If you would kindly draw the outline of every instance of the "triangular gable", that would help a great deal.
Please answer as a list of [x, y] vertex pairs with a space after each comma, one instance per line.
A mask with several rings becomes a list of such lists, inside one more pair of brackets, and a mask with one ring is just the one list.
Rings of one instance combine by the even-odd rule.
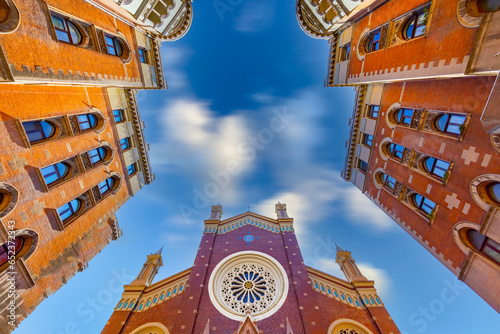
[[293, 225], [292, 221], [284, 223], [278, 223], [278, 220], [274, 220], [267, 217], [250, 212], [245, 213], [225, 220], [217, 224], [213, 224], [212, 222], [205, 224], [205, 233], [212, 233], [223, 234], [229, 232], [246, 225], [251, 225], [268, 231], [273, 233], [286, 232], [290, 232], [294, 231]]
[[263, 334], [263, 332], [259, 330], [255, 323], [252, 321], [251, 316], [247, 314], [245, 319], [241, 324], [239, 328], [234, 334]]

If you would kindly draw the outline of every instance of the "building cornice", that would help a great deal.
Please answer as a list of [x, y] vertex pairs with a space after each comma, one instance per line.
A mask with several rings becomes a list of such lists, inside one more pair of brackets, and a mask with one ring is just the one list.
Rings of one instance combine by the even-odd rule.
[[362, 114], [364, 104], [367, 91], [367, 85], [362, 85], [357, 87], [356, 103], [355, 104], [352, 117], [350, 120], [350, 128], [349, 139], [346, 146], [347, 150], [344, 169], [340, 175], [347, 181], [351, 181], [350, 180], [352, 173], [353, 166], [359, 134]]

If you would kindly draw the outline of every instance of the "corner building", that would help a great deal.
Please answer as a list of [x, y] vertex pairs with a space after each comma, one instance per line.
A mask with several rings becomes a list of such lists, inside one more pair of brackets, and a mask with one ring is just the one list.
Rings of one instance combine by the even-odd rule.
[[221, 221], [222, 206], [213, 206], [210, 219], [205, 221], [205, 227], [196, 258], [192, 267], [168, 278], [152, 283], [158, 269], [162, 264], [161, 251], [149, 256], [138, 276], [130, 285], [126, 285], [122, 298], [101, 334], [122, 334], [213, 333], [274, 333], [393, 334], [400, 333], [387, 311], [374, 286], [374, 282], [363, 276], [350, 253], [337, 247], [337, 260], [347, 279], [341, 279], [306, 266], [303, 260], [293, 227], [293, 219], [288, 217], [285, 204], [276, 204], [277, 219], [273, 219], [249, 212]]
[[500, 8], [499, 1], [479, 0], [388, 1], [370, 0], [361, 3], [343, 20], [344, 24], [321, 33], [317, 30], [316, 38], [329, 39], [330, 48], [325, 87], [354, 86], [357, 92], [353, 114], [350, 120], [350, 136], [346, 144], [347, 153], [342, 177], [357, 187], [451, 271], [500, 313], [500, 135], [500, 60], [499, 56]]
[[[145, 125], [141, 118], [136, 99], [137, 89], [163, 89], [167, 88], [163, 73], [160, 51], [160, 41], [173, 41], [183, 36], [189, 28], [192, 17], [191, 2], [179, 0], [155, 3], [155, 8], [163, 13], [159, 20], [167, 26], [137, 18], [114, 1], [0, 0], [0, 136], [2, 144], [0, 151], [0, 283], [3, 288], [0, 292], [0, 333], [9, 333], [43, 301], [89, 265], [89, 261], [111, 242], [123, 235], [114, 213], [144, 186], [155, 180], [149, 160], [149, 146], [144, 137]], [[134, 4], [151, 11], [150, 2], [133, 0]]]

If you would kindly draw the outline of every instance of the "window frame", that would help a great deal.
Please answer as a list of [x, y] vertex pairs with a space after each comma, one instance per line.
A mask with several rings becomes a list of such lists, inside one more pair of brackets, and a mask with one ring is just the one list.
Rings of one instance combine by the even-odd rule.
[[138, 50], [138, 54], [140, 63], [147, 64], [149, 64], [148, 49], [147, 49], [143, 47], [139, 47]]
[[[382, 27], [377, 28], [372, 31], [368, 33], [370, 34], [369, 35], [365, 42], [364, 48], [366, 53], [370, 53], [378, 51], [381, 49]], [[374, 39], [378, 34], [378, 39], [376, 42]]]
[[[463, 114], [449, 113], [443, 113], [435, 117], [434, 122], [437, 131], [444, 134], [448, 135], [457, 136], [461, 136], [464, 131], [461, 131], [459, 127], [464, 126], [467, 121], [467, 115]], [[451, 121], [453, 117], [458, 117], [463, 118], [463, 122], [459, 124], [460, 123], [452, 123]], [[448, 117], [448, 118], [445, 123], [444, 129], [442, 129], [438, 122], [444, 117]], [[457, 126], [459, 130], [458, 129], [458, 133], [456, 132], [450, 131], [450, 126]]]
[[[399, 108], [395, 113], [394, 115], [394, 119], [398, 125], [407, 127], [411, 127], [412, 122], [415, 114], [415, 109], [409, 108]], [[411, 116], [405, 115], [405, 111], [411, 111]], [[400, 121], [398, 116], [401, 112], [401, 119]], [[406, 120], [409, 119], [409, 123], [406, 123], [405, 120]]]
[[357, 168], [362, 171], [362, 172], [366, 174], [368, 169], [368, 163], [363, 160], [359, 159], [358, 165]]
[[[70, 45], [81, 46], [85, 43], [85, 35], [78, 23], [71, 18], [58, 12], [50, 11], [50, 20], [55, 33], [55, 36], [58, 42]], [[70, 24], [76, 29], [79, 35], [80, 39], [77, 43], [74, 42], [71, 33], [70, 28]], [[63, 24], [63, 25], [66, 30], [61, 29], [57, 27], [54, 22], [54, 19], [60, 20]], [[68, 41], [63, 40], [59, 39], [58, 32], [67, 33]]]
[[373, 119], [378, 119], [378, 118], [380, 111], [380, 106], [378, 105], [368, 105], [367, 117]]
[[[432, 215], [436, 208], [437, 204], [428, 198], [417, 193], [413, 194], [411, 199], [413, 204], [417, 211], [421, 212], [427, 216]], [[431, 208], [430, 212], [428, 212], [424, 209], [424, 205], [426, 200], [429, 201], [435, 205], [433, 207], [427, 204], [426, 207]], [[420, 202], [420, 204], [417, 200], [417, 196], [419, 196], [422, 198]]]
[[[401, 32], [403, 37], [405, 41], [409, 41], [417, 38], [425, 36], [428, 22], [428, 17], [427, 20], [424, 24], [419, 25], [418, 22], [420, 17], [424, 18], [426, 9], [429, 10], [429, 7], [425, 7], [420, 10], [413, 13], [412, 14], [410, 18], [408, 18], [402, 28]], [[420, 26], [421, 28], [423, 25], [424, 29], [422, 33], [416, 36], [416, 32]], [[408, 36], [408, 32], [407, 34], [409, 28], [412, 23], [413, 23], [413, 29], [411, 35], [412, 36]]]
[[[113, 191], [116, 182], [115, 179], [113, 177], [109, 177], [101, 182], [97, 185], [100, 195], [104, 198], [105, 196]], [[103, 187], [107, 188], [104, 192], [101, 190], [105, 188]], [[112, 183], [112, 184], [109, 183], [113, 182]], [[104, 183], [105, 185], [102, 184]]]
[[[108, 33], [104, 32], [104, 43], [106, 47], [106, 54], [120, 58], [122, 58], [124, 53], [124, 46], [122, 42], [120, 40], [122, 39], [119, 37], [115, 36]], [[118, 43], [121, 53], [119, 54], [117, 53], [117, 49], [116, 44]], [[108, 39], [112, 39], [112, 45], [108, 43]], [[113, 48], [112, 49], [114, 53], [110, 53], [110, 48]]]
[[[98, 147], [88, 151], [87, 153], [89, 157], [90, 162], [92, 165], [94, 167], [102, 163], [104, 163], [104, 161], [107, 155], [107, 152], [105, 148], [103, 147]], [[93, 163], [92, 159], [97, 156], [99, 157], [99, 160], [94, 162]], [[97, 155], [91, 155], [91, 151], [92, 152], [95, 151], [97, 152]], [[101, 152], [104, 151], [102, 158], [101, 156]]]
[[[29, 144], [32, 145], [42, 143], [52, 139], [56, 136], [57, 129], [56, 125], [49, 121], [47, 121], [42, 119], [40, 120], [34, 120], [22, 122], [22, 126]], [[50, 134], [47, 136], [42, 125], [42, 122], [44, 122], [51, 126], [52, 130]], [[30, 134], [34, 133], [38, 133], [41, 135], [42, 139], [31, 141], [30, 136]], [[26, 129], [25, 124], [35, 124], [40, 127], [38, 129], [28, 130]]]
[[[446, 161], [445, 161], [431, 156], [427, 156], [422, 162], [423, 162], [424, 170], [432, 176], [441, 180], [443, 180], [450, 167], [450, 163]], [[445, 170], [441, 167], [436, 165], [440, 162], [447, 164], [448, 166]], [[432, 164], [431, 168], [428, 167], [427, 162], [432, 159], [434, 160]], [[436, 169], [444, 171], [443, 172], [443, 176], [440, 175], [436, 173]]]
[[[79, 128], [81, 132], [91, 131], [97, 128], [99, 121], [98, 117], [91, 113], [87, 113], [83, 114], [79, 114], [77, 115], [76, 116], [78, 123]], [[86, 128], [83, 127], [82, 124], [87, 124], [88, 122], [88, 127]], [[91, 118], [93, 118], [95, 122], [93, 126], [92, 127], [92, 123]], [[83, 120], [80, 119], [84, 117], [87, 119]]]
[[[47, 167], [40, 168], [40, 172], [47, 187], [53, 187], [65, 180], [66, 180], [70, 173], [71, 169], [71, 167], [66, 163], [62, 161], [51, 165], [45, 166]], [[65, 173], [61, 175], [60, 171], [58, 167], [56, 166], [60, 164], [65, 165], [66, 169]], [[57, 179], [51, 182], [47, 182], [47, 177], [48, 177], [55, 174], [57, 177]], [[52, 167], [53, 171], [47, 174], [44, 174], [44, 170], [45, 170]]]
[[137, 164], [135, 163], [133, 163], [128, 166], [127, 167], [127, 173], [129, 177], [133, 176], [134, 175], [138, 172]]
[[[122, 151], [123, 152], [127, 151], [133, 147], [132, 142], [131, 136], [127, 137], [120, 139], [120, 148]], [[123, 146], [124, 143], [127, 143], [125, 149]], [[125, 140], [125, 142], [123, 143], [121, 142]]]
[[375, 136], [364, 133], [363, 132], [362, 144], [366, 146], [371, 148], [373, 145], [374, 137]]
[[[122, 107], [121, 109], [114, 109], [113, 112], [113, 116], [114, 122], [118, 124], [126, 121], [125, 112], [125, 111]], [[116, 119], [118, 118], [119, 120]]]
[[[62, 222], [64, 226], [65, 226], [71, 222], [75, 219], [80, 216], [85, 204], [82, 200], [78, 198], [74, 198], [74, 199], [66, 203], [61, 206], [56, 210], [60, 219]], [[63, 219], [62, 214], [66, 212], [69, 211], [67, 210], [71, 211], [71, 215]], [[76, 209], [72, 207], [71, 203], [74, 201], [77, 201], [79, 205]], [[59, 210], [65, 206], [68, 205], [68, 209], [67, 209], [61, 213]]]

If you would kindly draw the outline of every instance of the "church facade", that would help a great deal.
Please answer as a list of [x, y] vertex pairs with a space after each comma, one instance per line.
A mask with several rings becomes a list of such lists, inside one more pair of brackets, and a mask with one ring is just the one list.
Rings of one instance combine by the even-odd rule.
[[177, 274], [151, 284], [162, 263], [161, 250], [149, 256], [137, 278], [124, 288], [122, 297], [101, 334], [228, 333], [295, 333], [364, 334], [396, 334], [400, 332], [385, 307], [374, 286], [374, 282], [364, 277], [349, 252], [338, 247], [336, 260], [347, 279], [335, 277], [305, 265], [295, 233], [293, 219], [288, 217], [285, 204], [276, 204], [277, 219], [273, 219], [249, 212], [221, 221], [222, 209], [221, 205], [213, 206], [210, 219], [206, 220], [203, 234], [193, 266]]

